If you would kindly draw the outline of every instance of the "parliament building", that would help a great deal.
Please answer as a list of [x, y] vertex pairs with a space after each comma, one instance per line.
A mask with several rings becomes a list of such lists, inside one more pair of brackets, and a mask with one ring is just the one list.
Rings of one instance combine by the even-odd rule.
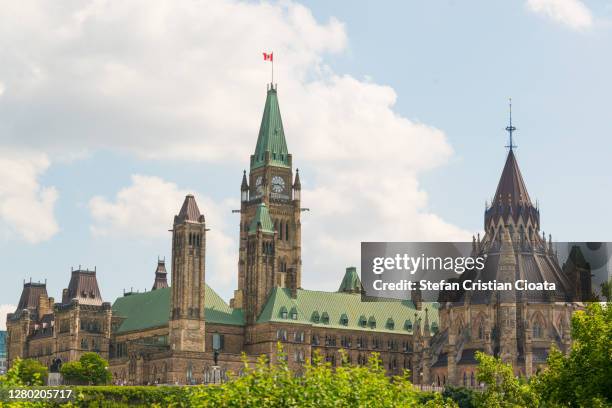
[[[590, 286], [588, 265], [574, 262], [572, 268], [560, 265], [550, 243], [540, 233], [540, 215], [529, 196], [511, 146], [494, 198], [484, 213], [484, 236], [473, 239], [473, 254], [487, 254], [487, 265], [477, 278], [468, 270], [459, 278], [507, 281], [518, 279], [555, 282], [557, 298], [529, 297], [517, 292], [501, 293], [487, 291], [441, 293], [437, 302], [424, 302], [416, 291], [409, 301], [386, 300], [362, 302], [362, 287], [356, 267], [338, 273], [338, 291], [327, 292], [302, 289], [301, 192], [300, 175], [288, 150], [275, 86], [269, 85], [262, 119], [248, 174], [242, 175], [237, 288], [228, 305], [206, 282], [206, 220], [193, 195], [187, 195], [172, 223], [171, 285], [164, 260], [158, 260], [151, 290], [143, 293], [126, 293], [111, 304], [100, 293], [95, 270], [74, 269], [59, 302], [47, 294], [46, 283], [25, 282], [16, 311], [7, 316], [7, 347], [9, 364], [17, 357], [37, 359], [55, 372], [65, 362], [78, 359], [84, 352], [95, 351], [109, 361], [114, 382], [122, 384], [191, 384], [223, 381], [230, 371], [239, 375], [243, 367], [242, 354], [251, 362], [263, 354], [272, 362], [283, 357], [296, 372], [317, 352], [333, 366], [343, 364], [340, 350], [345, 350], [348, 364], [366, 364], [372, 352], [379, 353], [388, 374], [400, 374], [408, 368], [415, 384], [434, 385], [457, 384], [473, 386], [477, 363], [474, 357], [477, 350], [493, 354], [513, 364], [516, 374], [531, 375], [543, 364], [551, 345], [567, 351], [571, 341], [569, 327], [571, 313], [582, 305], [575, 298], [575, 291]], [[283, 354], [278, 354], [277, 343], [282, 344]]]

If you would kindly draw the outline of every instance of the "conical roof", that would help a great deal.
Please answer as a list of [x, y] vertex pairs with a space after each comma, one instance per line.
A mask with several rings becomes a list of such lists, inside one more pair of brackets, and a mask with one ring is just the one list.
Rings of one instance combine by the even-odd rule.
[[503, 204], [507, 204], [510, 202], [513, 206], [526, 205], [531, 205], [531, 201], [524, 181], [515, 156], [513, 150], [510, 150], [508, 154], [504, 168], [501, 175], [495, 195], [493, 199], [493, 203], [498, 203], [500, 200]]
[[251, 222], [249, 229], [249, 234], [255, 234], [260, 226], [263, 232], [270, 233], [274, 233], [274, 226], [272, 221], [267, 207], [264, 203], [260, 203], [257, 208], [255, 216]]
[[356, 267], [347, 267], [345, 274], [338, 290], [338, 292], [356, 293], [360, 293], [362, 288], [361, 283]]
[[179, 213], [175, 218], [175, 223], [181, 223], [186, 221], [195, 222], [204, 222], [204, 216], [201, 214], [195, 199], [193, 195], [190, 194], [186, 196], [182, 206]]
[[247, 191], [249, 187], [248, 186], [247, 178], [246, 175], [246, 171], [243, 171], [243, 176], [241, 184], [241, 191]]
[[[251, 156], [251, 169], [261, 167], [267, 163], [274, 166], [288, 167], [290, 166], [287, 146], [281, 117], [276, 87], [271, 86], [268, 91], [254, 155]], [[269, 153], [269, 161], [266, 161], [266, 153]]]
[[513, 150], [511, 149], [508, 154], [495, 194], [492, 200], [491, 205], [486, 211], [485, 216], [485, 228], [488, 228], [491, 218], [496, 222], [501, 216], [504, 220], [510, 217], [517, 219], [521, 216], [526, 221], [530, 218], [537, 231], [539, 228], [539, 211], [532, 203], [519, 167]]

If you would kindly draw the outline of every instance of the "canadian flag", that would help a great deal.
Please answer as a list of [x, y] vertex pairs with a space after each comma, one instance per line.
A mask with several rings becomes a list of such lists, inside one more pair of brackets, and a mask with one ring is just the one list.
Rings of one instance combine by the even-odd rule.
[[269, 53], [269, 54], [264, 52], [263, 54], [264, 60], [265, 61], [273, 61], [273, 53]]

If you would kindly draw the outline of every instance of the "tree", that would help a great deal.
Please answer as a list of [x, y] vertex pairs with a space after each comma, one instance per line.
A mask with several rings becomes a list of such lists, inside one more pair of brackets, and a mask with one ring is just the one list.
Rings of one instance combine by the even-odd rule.
[[476, 392], [468, 388], [464, 387], [458, 387], [447, 385], [443, 390], [442, 397], [451, 399], [456, 402], [459, 408], [476, 408]]
[[47, 377], [47, 368], [36, 360], [30, 359], [22, 359], [18, 358], [13, 361], [12, 367], [8, 371], [3, 379], [4, 382], [14, 385], [27, 385], [31, 386], [44, 385]]
[[101, 357], [97, 353], [91, 352], [84, 353], [78, 361], [74, 361], [63, 364], [60, 370], [64, 378], [68, 381], [82, 384], [97, 385], [108, 384], [111, 380], [111, 374], [108, 370], [108, 362]]
[[547, 362], [548, 368], [533, 380], [534, 387], [544, 400], [560, 405], [574, 407], [595, 407], [612, 405], [612, 309], [608, 304], [590, 303], [585, 310], [576, 312], [572, 318], [572, 335], [573, 341], [570, 353], [566, 356], [556, 349], [551, 350]]
[[478, 383], [485, 383], [485, 388], [482, 393], [476, 396], [475, 401], [477, 407], [489, 408], [524, 407], [536, 407], [540, 403], [537, 395], [528, 384], [515, 377], [511, 365], [504, 363], [498, 358], [478, 351], [475, 356], [479, 363], [477, 377]]
[[264, 355], [253, 368], [244, 356], [244, 368], [241, 376], [232, 376], [231, 380], [218, 386], [197, 386], [190, 389], [189, 398], [189, 406], [197, 408], [206, 407], [378, 407], [457, 407], [451, 400], [444, 400], [440, 394], [420, 392], [413, 387], [409, 380], [408, 374], [392, 377], [386, 376], [384, 367], [378, 355], [373, 352], [366, 366], [357, 366], [349, 364], [346, 353], [341, 349], [342, 363], [335, 368], [316, 354], [312, 362], [307, 361], [298, 375], [288, 367], [285, 355], [279, 347], [277, 362], [270, 362]]

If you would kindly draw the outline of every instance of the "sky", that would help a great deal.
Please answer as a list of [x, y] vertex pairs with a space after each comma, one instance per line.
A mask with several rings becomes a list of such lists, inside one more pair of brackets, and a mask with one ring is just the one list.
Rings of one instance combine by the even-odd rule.
[[3, 284], [0, 288], [0, 315], [14, 311], [24, 280], [47, 281], [49, 295], [59, 299], [69, 280], [71, 267], [96, 268], [103, 299], [111, 302], [126, 290], [150, 290], [158, 257], [170, 258], [171, 244], [168, 230], [186, 194], [193, 193], [208, 222], [206, 281], [228, 301], [236, 287], [238, 219], [230, 210], [238, 208], [241, 176], [254, 149], [271, 70], [261, 52], [274, 52], [275, 76], [288, 146], [302, 180], [303, 222], [303, 288], [337, 290], [346, 266], [359, 264], [360, 241], [466, 241], [482, 229], [484, 204], [493, 195], [507, 152], [508, 97], [512, 97], [516, 152], [531, 197], [539, 201], [543, 229], [559, 241], [612, 241], [612, 223], [607, 215], [612, 196], [609, 159], [612, 133], [609, 97], [612, 93], [612, 2], [583, 0], [350, 2], [346, 1], [267, 2], [142, 0], [132, 1], [9, 2], [0, 7], [0, 244]]

